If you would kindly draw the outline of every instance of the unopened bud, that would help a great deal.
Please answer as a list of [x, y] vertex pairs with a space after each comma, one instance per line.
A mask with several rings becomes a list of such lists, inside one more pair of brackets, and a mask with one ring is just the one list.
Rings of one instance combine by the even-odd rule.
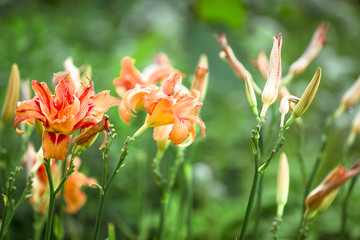
[[267, 109], [276, 99], [278, 95], [279, 88], [281, 77], [281, 52], [282, 40], [282, 36], [280, 33], [279, 37], [274, 37], [273, 40], [273, 45], [270, 57], [270, 62], [268, 76], [262, 95], [263, 108], [261, 112], [261, 117], [264, 117], [266, 113]]
[[208, 83], [208, 75], [209, 77], [208, 71], [209, 69], [208, 64], [208, 60], [206, 55], [204, 54], [200, 56], [200, 57], [198, 65], [193, 82], [191, 87], [191, 91], [194, 89], [199, 91], [200, 93], [200, 101], [204, 101], [206, 94]]
[[326, 43], [326, 35], [328, 28], [328, 24], [323, 22], [318, 25], [318, 26], [312, 37], [312, 38], [306, 49], [299, 59], [294, 62], [290, 67], [289, 73], [293, 76], [298, 75], [304, 71], [312, 60], [316, 57], [322, 48]]
[[354, 135], [355, 136], [360, 134], [360, 109], [359, 109], [352, 123], [352, 132]]
[[291, 116], [288, 120], [286, 124], [286, 126], [288, 126], [297, 118], [303, 115], [310, 105], [316, 93], [320, 83], [322, 73], [321, 68], [318, 68], [312, 79], [305, 90], [299, 101], [295, 107]]
[[269, 66], [269, 62], [266, 56], [265, 52], [260, 52], [256, 61], [253, 61], [253, 65], [259, 70], [265, 81], [267, 80], [268, 76]]
[[12, 66], [9, 80], [4, 103], [2, 107], [1, 119], [0, 128], [6, 124], [13, 116], [15, 112], [15, 108], [16, 109], [19, 96], [20, 86], [20, 75], [19, 70], [17, 64], [13, 64]]
[[252, 108], [253, 112], [256, 115], [254, 116], [258, 116], [257, 103], [255, 92], [253, 87], [252, 83], [248, 77], [246, 77], [245, 80], [246, 93], [247, 99], [251, 108]]
[[342, 100], [341, 104], [343, 109], [347, 109], [356, 103], [360, 98], [360, 77], [358, 77], [358, 78], [354, 84], [346, 91], [342, 98]]
[[285, 153], [282, 153], [280, 157], [279, 168], [278, 170], [277, 187], [276, 202], [278, 207], [277, 208], [277, 215], [278, 217], [282, 217], [284, 208], [287, 202], [289, 189], [289, 168], [287, 158]]

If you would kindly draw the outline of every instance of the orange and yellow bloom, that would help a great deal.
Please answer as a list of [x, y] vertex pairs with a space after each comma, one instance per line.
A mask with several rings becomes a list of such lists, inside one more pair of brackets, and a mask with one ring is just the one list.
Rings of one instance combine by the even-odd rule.
[[108, 91], [104, 91], [95, 95], [93, 84], [87, 85], [84, 84], [82, 88], [76, 89], [74, 83], [68, 73], [65, 77], [54, 75], [58, 81], [58, 83], [55, 89], [55, 94], [52, 94], [46, 83], [42, 82], [32, 81], [32, 87], [36, 95], [33, 99], [21, 103], [16, 111], [14, 121], [14, 126], [18, 134], [25, 133], [16, 127], [23, 121], [33, 125], [35, 120], [41, 121], [45, 129], [42, 136], [42, 146], [45, 158], [54, 158], [64, 160], [68, 149], [71, 138], [71, 134], [77, 130], [86, 128], [93, 125], [102, 120], [102, 116], [114, 102]]
[[[197, 108], [203, 105], [199, 100], [200, 96], [200, 92], [196, 90], [192, 90], [191, 94], [183, 90], [181, 86], [182, 77], [179, 73], [173, 72], [163, 83], [161, 87], [151, 87], [137, 88], [127, 91], [124, 96], [120, 107], [121, 107], [130, 115], [134, 116], [131, 111], [136, 112], [136, 109], [143, 106], [148, 113], [143, 128], [155, 127], [154, 134], [154, 139], [162, 139], [164, 135], [169, 135], [168, 139], [172, 141], [176, 145], [183, 143], [191, 134], [191, 140], [185, 145], [189, 145], [194, 141], [196, 134], [194, 124], [197, 123], [202, 127], [202, 135], [205, 136], [205, 125], [201, 119], [197, 115]], [[169, 125], [173, 123], [172, 127], [163, 128], [162, 130], [155, 128], [163, 126]], [[157, 135], [161, 133], [162, 137]]]

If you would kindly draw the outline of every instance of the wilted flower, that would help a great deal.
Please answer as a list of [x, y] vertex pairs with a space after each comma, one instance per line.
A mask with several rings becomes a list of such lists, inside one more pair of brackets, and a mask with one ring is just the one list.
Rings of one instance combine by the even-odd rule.
[[105, 138], [103, 144], [99, 147], [100, 151], [104, 146], [106, 144], [107, 136], [106, 132], [110, 131], [109, 127], [112, 126], [109, 121], [109, 117], [106, 115], [104, 115], [102, 120], [92, 126], [87, 128], [85, 131], [75, 138], [75, 144], [73, 150], [73, 154], [77, 155], [83, 151], [88, 148], [93, 144], [97, 137], [100, 132], [104, 132], [105, 134]]
[[123, 107], [129, 115], [135, 116], [130, 111], [135, 111], [139, 104], [145, 108], [148, 113], [144, 124], [143, 129], [150, 127], [156, 127], [173, 124], [173, 126], [168, 134], [170, 140], [177, 145], [183, 143], [191, 134], [191, 140], [185, 145], [190, 145], [195, 138], [196, 134], [193, 124], [198, 123], [202, 129], [202, 135], [205, 136], [205, 126], [201, 119], [195, 115], [196, 111], [202, 104], [199, 100], [200, 92], [194, 89], [190, 95], [179, 88], [182, 79], [180, 74], [175, 72], [170, 75], [168, 79], [164, 81], [161, 87], [136, 88], [126, 92], [121, 103]]
[[112, 104], [114, 104], [113, 100], [110, 96], [108, 91], [104, 91], [96, 95], [94, 94], [93, 84], [84, 86], [80, 89], [76, 89], [70, 76], [62, 77], [55, 75], [59, 82], [55, 89], [55, 93], [53, 96], [46, 83], [42, 82], [32, 81], [32, 87], [36, 95], [33, 99], [21, 103], [17, 109], [14, 121], [14, 126], [18, 134], [23, 134], [24, 132], [17, 128], [20, 122], [25, 121], [30, 124], [34, 124], [34, 120], [36, 119], [42, 122], [45, 130], [42, 136], [42, 146], [45, 158], [54, 158], [64, 160], [66, 156], [72, 133], [79, 129], [83, 129], [94, 125], [102, 119], [103, 113], [107, 111]]
[[304, 217], [305, 219], [310, 218], [310, 219], [316, 216], [325, 211], [335, 197], [337, 189], [347, 182], [347, 180], [355, 176], [360, 173], [360, 161], [357, 161], [350, 170], [345, 170], [343, 166], [339, 165], [331, 172], [327, 176], [312, 192], [310, 192], [306, 199], [306, 205], [307, 209]]
[[290, 95], [283, 97], [280, 103], [279, 111], [281, 114], [281, 122], [280, 127], [282, 127], [284, 123], [284, 119], [286, 114], [287, 114], [291, 107], [291, 103], [298, 103], [300, 99], [298, 97]]
[[281, 79], [281, 54], [282, 40], [282, 36], [280, 33], [279, 37], [274, 37], [273, 40], [273, 45], [270, 57], [270, 62], [267, 81], [263, 91], [262, 96], [263, 107], [261, 113], [261, 117], [264, 117], [268, 108], [276, 99], [278, 95], [279, 88]]
[[9, 80], [4, 102], [2, 108], [1, 116], [0, 129], [13, 117], [17, 104], [19, 98], [20, 84], [20, 73], [17, 64], [13, 64], [12, 66]]

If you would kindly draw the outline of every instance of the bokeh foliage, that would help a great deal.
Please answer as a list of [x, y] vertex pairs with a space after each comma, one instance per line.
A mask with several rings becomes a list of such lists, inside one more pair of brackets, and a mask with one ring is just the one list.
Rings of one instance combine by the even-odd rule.
[[[283, 33], [282, 67], [285, 74], [289, 65], [301, 55], [318, 23], [324, 20], [330, 23], [327, 45], [304, 73], [289, 84], [289, 90], [296, 95], [300, 95], [318, 66], [323, 68], [323, 79], [315, 101], [303, 118], [305, 128], [301, 133], [294, 125], [286, 135], [287, 141], [283, 150], [288, 154], [291, 176], [289, 199], [279, 237], [296, 237], [301, 215], [301, 201], [304, 184], [302, 180], [296, 155], [298, 146], [299, 134], [304, 134], [305, 141], [301, 152], [304, 157], [308, 175], [319, 148], [324, 119], [338, 107], [343, 92], [353, 83], [360, 73], [360, 48], [358, 42], [360, 38], [360, 6], [357, 1], [313, 0], [298, 1], [222, 0], [175, 1], [159, 0], [110, 1], [10, 0], [0, 0], [0, 103], [4, 102], [7, 81], [12, 62], [19, 65], [22, 79], [34, 79], [49, 83], [54, 72], [62, 71], [62, 64], [67, 57], [72, 56], [76, 65], [88, 64], [92, 65], [96, 92], [107, 89], [115, 96], [112, 80], [119, 75], [121, 58], [127, 55], [136, 59], [136, 65], [140, 70], [152, 62], [152, 58], [159, 52], [167, 53], [174, 67], [187, 74], [184, 83], [190, 85], [199, 55], [205, 53], [209, 57], [210, 81], [207, 96], [201, 113], [207, 128], [207, 135], [188, 150], [185, 156], [194, 162], [195, 188], [195, 201], [193, 217], [194, 239], [233, 239], [239, 232], [251, 184], [253, 162], [250, 144], [250, 133], [256, 123], [246, 99], [244, 83], [235, 76], [229, 66], [218, 58], [219, 49], [214, 34], [224, 31], [238, 58], [253, 74], [255, 80], [261, 87], [265, 83], [250, 62], [261, 50], [270, 53], [273, 35]], [[151, 162], [156, 150], [156, 144], [151, 139], [151, 132], [147, 132], [132, 146], [126, 165], [117, 176], [106, 201], [101, 236], [106, 236], [107, 222], [114, 222], [118, 239], [147, 239], [155, 234], [158, 219], [159, 195], [151, 170]], [[96, 190], [87, 188], [88, 202], [78, 214], [66, 217], [67, 239], [89, 239], [96, 214], [98, 194]], [[354, 111], [346, 114], [338, 120], [332, 132], [327, 154], [315, 182], [319, 182], [341, 159], [343, 145], [358, 105]], [[269, 229], [276, 210], [275, 195], [277, 158], [264, 176], [262, 201], [263, 207], [258, 239], [269, 239]], [[334, 239], [340, 223], [339, 197], [332, 207], [312, 224], [309, 239]], [[179, 222], [183, 176], [180, 171], [171, 201], [167, 226], [168, 239], [183, 239], [185, 230]], [[26, 202], [15, 216], [10, 232], [11, 239], [28, 239], [32, 237], [32, 212], [30, 204]], [[119, 155], [123, 140], [141, 125], [145, 115], [139, 115], [130, 128], [121, 122], [116, 108], [109, 110], [110, 121], [120, 130], [110, 156], [113, 165]], [[19, 163], [14, 160], [22, 138], [17, 135], [9, 122], [4, 132], [0, 144], [10, 158], [5, 167], [12, 169]], [[101, 153], [95, 146], [82, 155], [82, 172], [100, 179], [102, 166]], [[360, 237], [360, 211], [351, 211], [349, 215], [350, 235]], [[162, 162], [165, 173], [171, 164], [175, 149], [170, 149]], [[358, 185], [351, 199], [349, 209], [358, 209], [359, 190]], [[355, 161], [359, 156], [358, 139], [350, 153], [350, 161]], [[32, 138], [37, 148], [41, 147], [40, 139], [34, 131]], [[21, 188], [21, 176], [16, 184]], [[277, 103], [272, 112], [277, 112]], [[100, 145], [100, 136], [95, 145]]]

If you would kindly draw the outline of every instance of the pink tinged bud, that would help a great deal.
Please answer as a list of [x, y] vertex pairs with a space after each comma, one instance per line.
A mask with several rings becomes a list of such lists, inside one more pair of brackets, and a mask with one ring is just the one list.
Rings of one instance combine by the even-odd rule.
[[287, 202], [288, 197], [289, 185], [289, 168], [287, 158], [285, 153], [282, 153], [280, 157], [279, 169], [278, 170], [277, 189], [276, 200], [278, 207], [277, 211], [277, 215], [278, 217], [282, 217], [284, 208]]
[[279, 37], [274, 37], [273, 40], [273, 45], [272, 50], [270, 56], [270, 63], [269, 67], [268, 78], [262, 94], [263, 108], [262, 112], [261, 113], [261, 117], [264, 117], [266, 113], [267, 109], [276, 99], [278, 95], [279, 88], [281, 77], [281, 52], [282, 40], [282, 36], [280, 33]]
[[341, 104], [343, 109], [348, 109], [358, 101], [360, 97], [360, 77], [358, 77], [358, 78], [354, 84], [346, 91], [342, 98], [342, 102]]
[[260, 52], [256, 61], [253, 61], [253, 65], [258, 69], [265, 80], [267, 80], [268, 76], [269, 68], [269, 62], [266, 56], [265, 52]]
[[10, 76], [6, 93], [5, 100], [2, 106], [0, 129], [12, 118], [15, 112], [15, 111], [19, 97], [20, 87], [20, 73], [17, 64], [13, 64], [11, 70]]
[[228, 44], [227, 41], [226, 36], [224, 33], [220, 33], [220, 34], [217, 38], [219, 45], [222, 50], [219, 55], [221, 59], [222, 59], [229, 63], [235, 73], [240, 79], [245, 80], [246, 75], [250, 79], [253, 84], [254, 89], [257, 93], [261, 94], [261, 90], [259, 88], [253, 80], [252, 76], [250, 73], [236, 57], [232, 49]]
[[328, 24], [323, 22], [318, 25], [318, 26], [314, 34], [313, 35], [311, 40], [306, 49], [299, 59], [293, 63], [290, 67], [290, 72], [293, 76], [301, 73], [306, 69], [309, 64], [318, 54], [322, 48], [326, 43], [326, 36], [328, 28]]

